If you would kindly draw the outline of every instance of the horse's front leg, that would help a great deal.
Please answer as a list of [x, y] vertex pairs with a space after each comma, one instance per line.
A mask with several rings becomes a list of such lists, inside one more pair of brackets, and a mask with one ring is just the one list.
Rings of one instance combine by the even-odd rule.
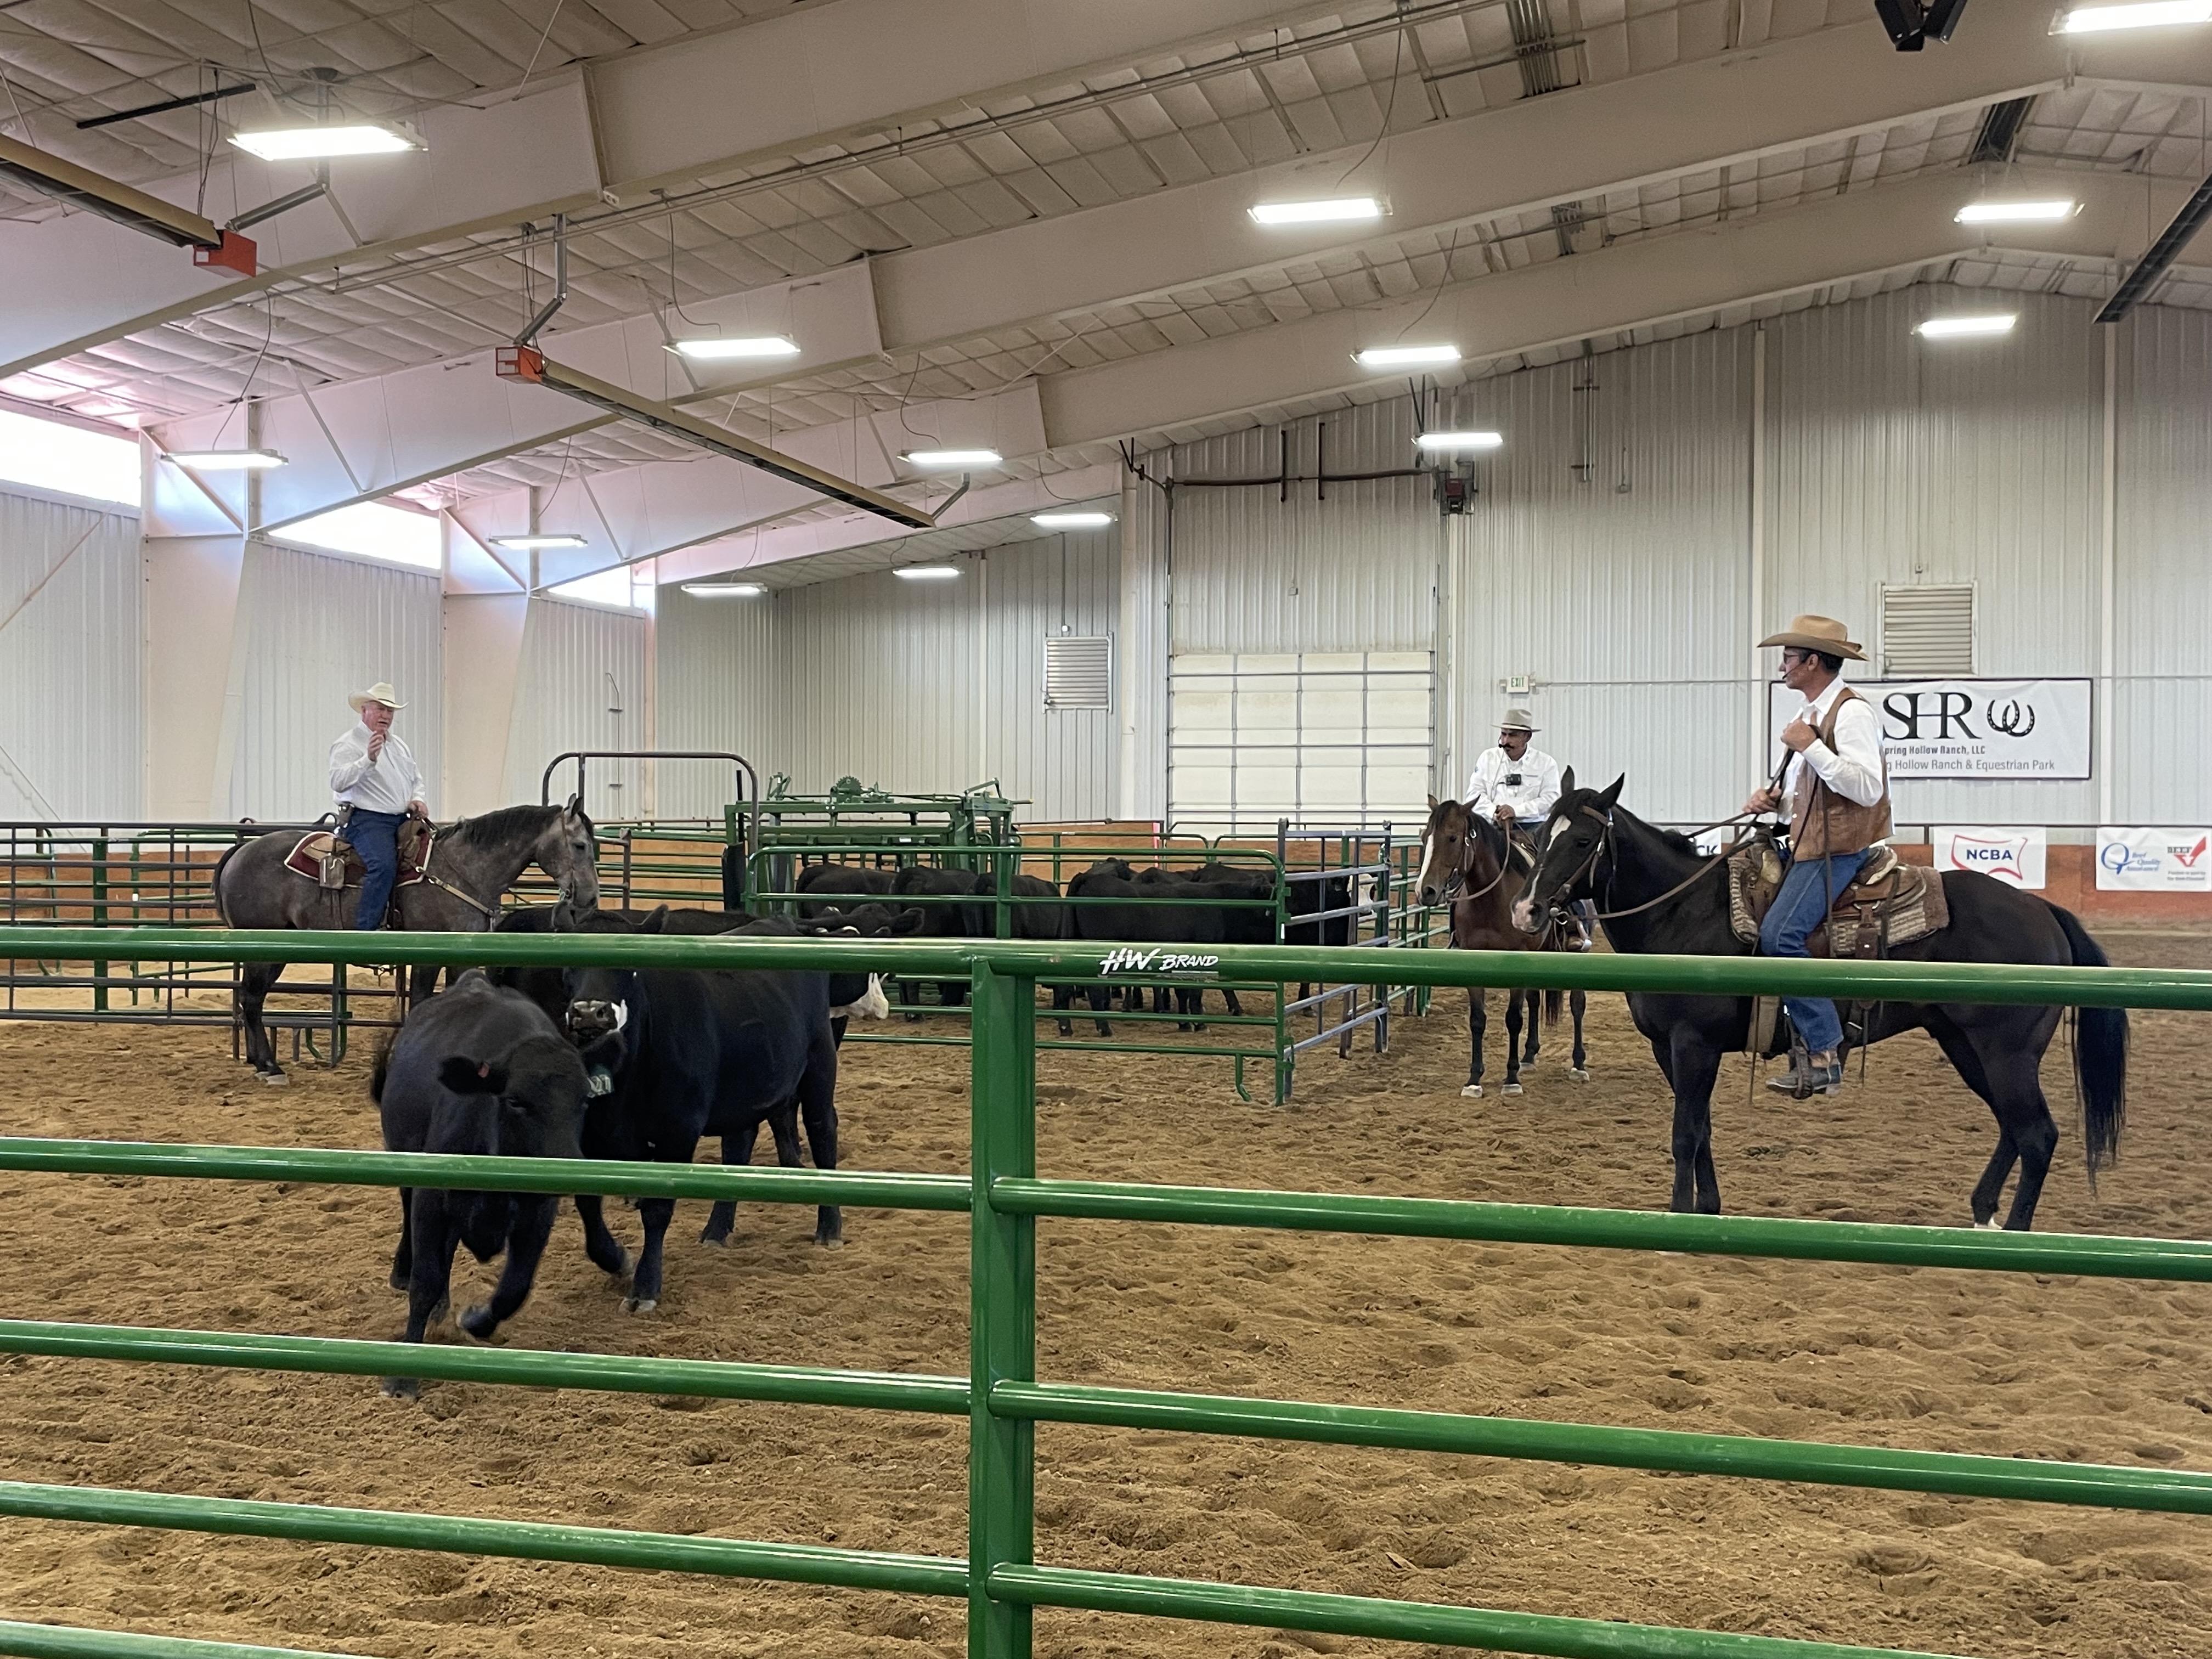
[[1671, 1044], [1671, 1061], [1663, 1066], [1674, 1091], [1674, 1108], [1672, 1141], [1674, 1176], [1669, 1208], [1678, 1212], [1720, 1213], [1722, 1207], [1711, 1147], [1711, 1097], [1719, 1068], [1720, 1054], [1709, 1042], [1678, 1030]]
[[1501, 1092], [1510, 1097], [1523, 1093], [1519, 1074], [1522, 1062], [1521, 1046], [1524, 1015], [1531, 994], [1518, 988], [1508, 991], [1505, 1014], [1506, 1043], [1506, 1077]]
[[1570, 994], [1570, 1004], [1572, 1023], [1572, 1050], [1571, 1079], [1578, 1082], [1589, 1081], [1584, 1039], [1584, 1024], [1588, 997], [1583, 991], [1575, 990]]
[[1486, 1024], [1486, 994], [1482, 988], [1469, 987], [1468, 991], [1471, 1056], [1468, 1083], [1461, 1091], [1463, 1097], [1478, 1098], [1483, 1095], [1482, 1079], [1484, 1068], [1483, 1052]]

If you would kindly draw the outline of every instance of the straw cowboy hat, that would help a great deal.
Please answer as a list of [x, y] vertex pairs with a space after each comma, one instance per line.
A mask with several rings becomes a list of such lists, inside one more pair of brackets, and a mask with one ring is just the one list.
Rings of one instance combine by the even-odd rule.
[[1848, 639], [1846, 626], [1838, 620], [1817, 615], [1805, 614], [1796, 617], [1788, 629], [1759, 641], [1759, 648], [1774, 647], [1794, 647], [1856, 660], [1865, 660], [1862, 645]]
[[371, 702], [383, 704], [395, 710], [404, 708], [406, 705], [398, 700], [394, 688], [387, 682], [378, 682], [364, 691], [349, 695], [347, 700], [350, 707], [357, 713]]
[[1503, 731], [1518, 731], [1532, 734], [1540, 729], [1534, 726], [1529, 712], [1522, 708], [1509, 708], [1499, 722], [1498, 730]]

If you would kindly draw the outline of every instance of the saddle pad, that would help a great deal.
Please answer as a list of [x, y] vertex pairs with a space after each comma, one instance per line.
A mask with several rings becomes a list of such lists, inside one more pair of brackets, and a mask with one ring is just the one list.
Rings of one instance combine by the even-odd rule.
[[[1870, 861], [1868, 871], [1839, 896], [1832, 910], [1825, 936], [1829, 953], [1838, 958], [1874, 952], [1866, 951], [1862, 932], [1869, 926], [1877, 929], [1875, 942], [1883, 949], [1922, 939], [1949, 926], [1948, 900], [1940, 872], [1929, 867], [1903, 864], [1888, 848], [1883, 849], [1888, 857]], [[1817, 951], [1823, 935], [1816, 934], [1811, 943]]]
[[1779, 889], [1784, 872], [1781, 858], [1771, 844], [1760, 841], [1730, 856], [1727, 865], [1731, 925], [1737, 939], [1753, 945], [1759, 942], [1760, 925]]

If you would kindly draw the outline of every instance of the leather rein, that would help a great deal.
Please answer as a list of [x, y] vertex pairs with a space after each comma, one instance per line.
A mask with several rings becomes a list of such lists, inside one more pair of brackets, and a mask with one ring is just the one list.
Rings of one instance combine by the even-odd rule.
[[[1747, 811], [1705, 827], [1708, 830], [1732, 824], [1739, 826], [1732, 841], [1676, 885], [1652, 899], [1624, 909], [1595, 911], [1595, 919], [1601, 921], [1628, 918], [1649, 911], [1676, 897], [1698, 883], [1761, 832], [1752, 821], [1762, 815]], [[1601, 813], [1587, 805], [1577, 809], [1580, 814], [1601, 822], [1602, 832], [1590, 853], [1561, 886], [1562, 891], [1593, 874], [1597, 860], [1613, 850], [1615, 824], [1610, 812]], [[1612, 876], [1609, 872], [1606, 883], [1608, 902], [1612, 888]]]

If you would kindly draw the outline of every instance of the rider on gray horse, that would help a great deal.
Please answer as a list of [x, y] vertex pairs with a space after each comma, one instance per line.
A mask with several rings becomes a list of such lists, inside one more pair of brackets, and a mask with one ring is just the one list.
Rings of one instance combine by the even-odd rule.
[[348, 702], [360, 717], [356, 724], [332, 744], [330, 756], [330, 784], [339, 809], [337, 830], [356, 849], [366, 867], [355, 927], [370, 931], [382, 927], [398, 872], [398, 830], [406, 817], [428, 818], [419, 770], [409, 748], [390, 729], [394, 711], [404, 708], [390, 683], [379, 681], [366, 691], [349, 696]]

